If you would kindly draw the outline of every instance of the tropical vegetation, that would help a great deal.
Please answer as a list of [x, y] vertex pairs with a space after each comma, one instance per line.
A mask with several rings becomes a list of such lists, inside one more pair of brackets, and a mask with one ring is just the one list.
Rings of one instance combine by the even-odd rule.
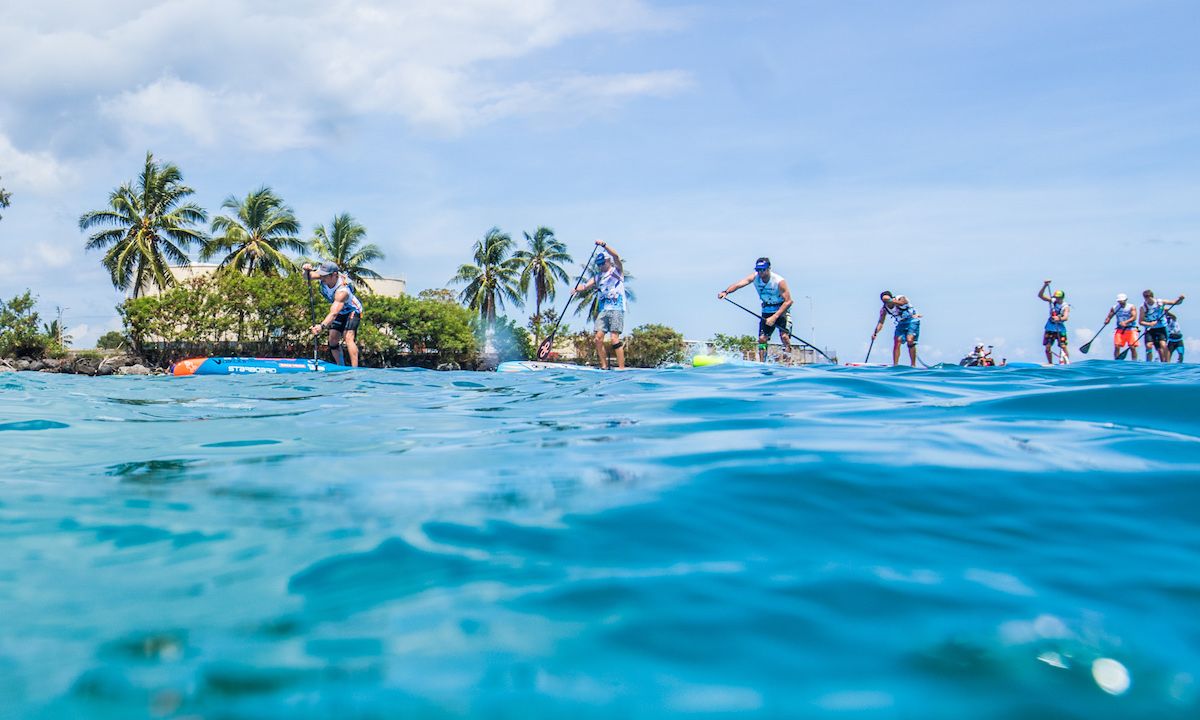
[[[519, 285], [522, 295], [526, 295], [532, 286], [535, 306], [533, 318], [540, 318], [542, 302], [555, 299], [558, 281], [568, 283], [568, 277], [563, 265], [573, 261], [564, 243], [556, 238], [552, 229], [540, 225], [533, 234], [523, 233], [528, 247], [516, 251], [513, 256], [521, 270]], [[535, 346], [540, 343], [542, 323], [538, 321], [533, 326]]]
[[319, 261], [329, 261], [335, 263], [341, 271], [347, 275], [356, 288], [370, 289], [364, 281], [368, 279], [380, 279], [380, 275], [368, 267], [369, 263], [386, 258], [383, 252], [376, 244], [363, 244], [366, 236], [366, 228], [355, 220], [349, 213], [342, 213], [333, 217], [327, 228], [323, 225], [316, 225], [313, 238], [309, 242], [309, 248]]
[[25, 357], [37, 359], [49, 356], [56, 357], [65, 354], [65, 349], [58, 343], [59, 335], [56, 324], [53, 328], [42, 324], [39, 314], [36, 310], [37, 300], [27, 289], [23, 294], [15, 296], [8, 301], [0, 300], [0, 357]]
[[[586, 311], [586, 316], [589, 321], [594, 321], [599, 315], [599, 298], [597, 286], [593, 283], [590, 287], [577, 294], [574, 302], [576, 303], [574, 314], [578, 314]], [[630, 286], [635, 277], [626, 270], [624, 276], [625, 295], [627, 304], [636, 301], [636, 294]], [[585, 273], [591, 269], [585, 268]]]
[[504, 309], [506, 301], [519, 308], [523, 305], [520, 289], [520, 262], [511, 256], [513, 245], [511, 237], [494, 226], [473, 247], [473, 262], [461, 266], [450, 282], [465, 285], [459, 296], [460, 301], [479, 316], [488, 325], [494, 324], [498, 311]]
[[684, 338], [679, 332], [660, 324], [645, 324], [634, 329], [625, 344], [625, 354], [627, 364], [634, 367], [656, 367], [669, 363], [679, 363], [683, 361], [685, 350]]
[[247, 274], [280, 275], [293, 271], [297, 264], [284, 251], [303, 254], [309, 246], [298, 237], [301, 227], [292, 209], [268, 186], [261, 186], [240, 200], [232, 195], [228, 196], [221, 206], [231, 214], [217, 216], [212, 222], [212, 237], [202, 247], [200, 257], [206, 261], [223, 255], [218, 266], [223, 269], [232, 269]]
[[148, 151], [143, 169], [136, 182], [127, 182], [111, 192], [107, 208], [87, 212], [80, 217], [79, 226], [82, 231], [95, 230], [86, 243], [87, 250], [106, 250], [101, 263], [109, 272], [114, 288], [131, 292], [135, 298], [146, 290], [151, 281], [160, 288], [167, 288], [175, 282], [169, 264], [184, 266], [191, 264], [186, 250], [192, 243], [203, 243], [206, 239], [204, 232], [194, 226], [207, 220], [207, 213], [197, 205], [183, 201], [195, 191], [184, 183], [180, 169], [172, 163], [157, 163]]

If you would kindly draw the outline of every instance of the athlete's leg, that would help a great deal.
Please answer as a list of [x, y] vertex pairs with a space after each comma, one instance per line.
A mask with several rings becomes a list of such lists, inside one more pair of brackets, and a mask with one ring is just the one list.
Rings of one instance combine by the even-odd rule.
[[1049, 333], [1045, 333], [1043, 341], [1045, 354], [1048, 364], [1054, 364], [1055, 361], [1053, 355], [1053, 338]]
[[597, 330], [595, 333], [594, 340], [601, 369], [608, 369], [608, 357], [604, 342], [604, 334], [603, 330]]
[[351, 367], [358, 367], [359, 363], [359, 350], [356, 341], [356, 330], [347, 330], [344, 334], [344, 345], [349, 357]]
[[914, 335], [911, 334], [906, 337], [910, 360], [910, 365], [915, 368], [917, 365], [917, 341]]
[[342, 332], [335, 330], [329, 330], [328, 348], [337, 365], [344, 365], [341, 343], [342, 345]]
[[893, 359], [893, 364], [894, 366], [899, 364], [901, 344], [903, 340], [903, 336], [894, 336]]
[[618, 369], [625, 369], [625, 354], [623, 342], [621, 341], [620, 334], [616, 332], [611, 332], [611, 344], [616, 356], [618, 363]]
[[1067, 339], [1065, 335], [1060, 335], [1058, 342], [1061, 351], [1060, 360], [1060, 364], [1070, 364]]

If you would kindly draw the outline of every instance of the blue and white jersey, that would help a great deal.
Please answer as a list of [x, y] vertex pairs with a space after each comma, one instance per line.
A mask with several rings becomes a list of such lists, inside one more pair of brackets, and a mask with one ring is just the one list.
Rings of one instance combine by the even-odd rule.
[[601, 313], [610, 310], [625, 311], [625, 301], [624, 280], [622, 272], [614, 265], [607, 270], [595, 275], [598, 308]]
[[339, 317], [353, 313], [362, 314], [363, 310], [363, 306], [356, 296], [350, 283], [346, 275], [339, 273], [337, 283], [331, 288], [323, 282], [318, 283], [319, 290], [328, 302], [333, 303], [338, 292], [343, 289], [347, 291], [348, 296], [341, 310], [338, 314]]
[[754, 285], [760, 297], [763, 313], [775, 313], [783, 304], [785, 299], [780, 286], [786, 279], [772, 271], [769, 275], [769, 280], [764, 282], [759, 275], [755, 274]]
[[1143, 320], [1150, 324], [1147, 327], [1151, 329], [1160, 328], [1166, 328], [1166, 309], [1161, 300], [1155, 300], [1153, 305], [1143, 305]]
[[1131, 303], [1126, 302], [1123, 305], [1119, 303], [1113, 306], [1112, 312], [1117, 322], [1117, 329], [1122, 330], [1134, 327], [1136, 324], [1135, 312]]
[[[918, 319], [919, 312], [911, 303], [903, 306], [894, 304], [890, 307], [884, 306], [885, 310], [892, 318], [897, 326], [908, 324]], [[902, 296], [896, 294], [893, 298]]]
[[1183, 336], [1177, 320], [1167, 317], [1166, 322], [1166, 326], [1168, 334], [1168, 339], [1172, 341], [1178, 341], [1182, 340]]
[[1049, 312], [1050, 314], [1045, 325], [1045, 332], [1065, 332], [1065, 323], [1062, 321], [1054, 321], [1053, 318], [1056, 314], [1060, 317], [1068, 310], [1069, 305], [1060, 300], [1056, 300], [1050, 303]]

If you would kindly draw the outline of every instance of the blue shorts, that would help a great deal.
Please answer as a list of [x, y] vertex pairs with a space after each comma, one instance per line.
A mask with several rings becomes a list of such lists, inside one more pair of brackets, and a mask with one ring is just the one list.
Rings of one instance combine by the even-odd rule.
[[920, 320], [915, 319], [896, 324], [894, 338], [905, 338], [911, 335], [913, 344], [919, 340], [920, 328]]
[[594, 326], [595, 332], [609, 332], [619, 334], [623, 332], [624, 310], [618, 309], [607, 309], [601, 311], [596, 318]]

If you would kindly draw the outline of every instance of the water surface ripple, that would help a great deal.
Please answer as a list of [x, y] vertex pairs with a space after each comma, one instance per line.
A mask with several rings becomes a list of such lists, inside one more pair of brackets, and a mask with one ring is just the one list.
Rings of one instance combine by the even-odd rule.
[[28, 373], [0, 374], [0, 718], [126, 718], [661, 717], [674, 716], [984, 718], [1195, 718], [1200, 710], [1200, 373], [1195, 367], [1087, 362], [1068, 368], [969, 370], [727, 367], [598, 373], [479, 374], [373, 370], [315, 377], [84, 378]]

